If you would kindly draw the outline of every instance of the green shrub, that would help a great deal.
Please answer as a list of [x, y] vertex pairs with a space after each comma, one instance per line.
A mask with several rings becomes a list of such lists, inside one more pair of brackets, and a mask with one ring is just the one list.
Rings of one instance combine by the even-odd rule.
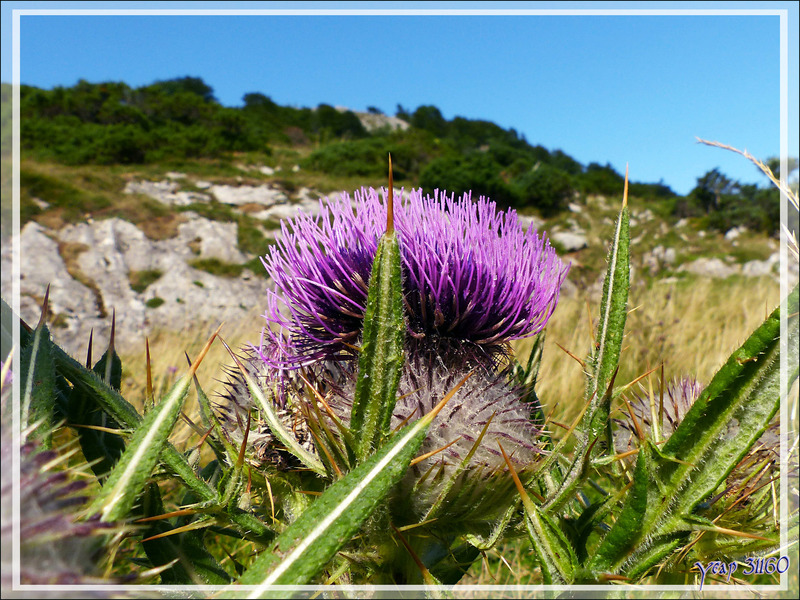
[[468, 191], [472, 191], [472, 197], [477, 198], [483, 196], [488, 197], [499, 205], [507, 207], [517, 204], [519, 198], [516, 191], [500, 178], [500, 168], [487, 153], [476, 152], [466, 157], [456, 156], [449, 156], [437, 159], [429, 163], [420, 174], [420, 185], [426, 192], [431, 193], [436, 189], [460, 195]]
[[[390, 145], [382, 138], [368, 138], [360, 140], [340, 142], [327, 145], [313, 152], [303, 163], [303, 167], [309, 169], [340, 176], [364, 176], [364, 177], [385, 175], [387, 168], [387, 157], [391, 149]], [[401, 169], [396, 169], [395, 174], [398, 179], [402, 179], [404, 175]]]
[[624, 177], [615, 171], [610, 164], [602, 166], [597, 163], [591, 163], [586, 169], [584, 173], [580, 175], [578, 179], [580, 187], [584, 194], [598, 194], [608, 196], [618, 195], [623, 188], [624, 182]]
[[158, 280], [163, 274], [160, 270], [145, 270], [143, 271], [130, 271], [128, 276], [131, 288], [133, 290], [138, 293], [142, 293], [148, 286]]
[[165, 300], [161, 298], [156, 296], [146, 301], [145, 304], [148, 308], [157, 308], [165, 303]]
[[48, 203], [51, 207], [63, 209], [62, 220], [69, 222], [73, 222], [83, 219], [87, 213], [91, 213], [108, 208], [111, 204], [110, 200], [104, 196], [85, 192], [80, 189], [53, 177], [22, 168], [20, 172], [21, 204], [25, 209], [21, 217], [30, 218], [40, 211], [32, 201], [33, 198], [38, 198]]
[[544, 216], [550, 216], [567, 208], [567, 204], [574, 194], [571, 178], [561, 170], [545, 164], [540, 164], [535, 168], [521, 176], [515, 183], [519, 192], [521, 205], [536, 207]]
[[196, 259], [189, 262], [189, 266], [206, 272], [214, 276], [227, 277], [231, 278], [240, 276], [245, 265], [226, 263], [216, 258], [207, 258], [205, 259]]

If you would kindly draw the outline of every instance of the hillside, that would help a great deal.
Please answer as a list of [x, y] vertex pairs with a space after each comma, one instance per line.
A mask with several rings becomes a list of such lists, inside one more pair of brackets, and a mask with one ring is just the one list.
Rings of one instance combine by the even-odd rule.
[[[141, 339], [142, 331], [172, 326], [176, 323], [241, 319], [263, 304], [265, 281], [258, 256], [265, 254], [282, 220], [299, 210], [316, 211], [318, 197], [335, 193], [336, 179], [326, 180], [297, 166], [304, 158], [299, 150], [289, 148], [277, 150], [269, 164], [236, 162], [229, 166], [206, 161], [185, 164], [181, 172], [154, 167], [125, 167], [69, 166], [26, 160], [21, 167], [23, 229], [21, 238], [23, 317], [34, 322], [46, 285], [50, 284], [55, 336], [75, 352], [84, 344], [90, 329], [102, 334], [109, 327], [109, 314], [116, 308], [118, 333], [124, 339]], [[699, 219], [676, 219], [658, 212], [658, 205], [634, 196], [630, 200], [633, 211], [634, 279], [644, 285], [667, 278], [777, 276], [777, 242], [766, 235], [735, 228], [725, 236], [703, 228]], [[546, 219], [524, 208], [520, 218], [547, 232], [565, 261], [573, 263], [564, 294], [599, 293], [606, 247], [621, 196], [574, 196], [566, 211]], [[365, 178], [361, 184], [378, 187], [383, 182], [378, 178]], [[340, 188], [351, 192], [358, 184], [339, 180]]]
[[[80, 84], [48, 91], [23, 86], [21, 187], [22, 313], [27, 322], [36, 322], [43, 293], [49, 283], [54, 338], [76, 355], [84, 352], [90, 330], [106, 340], [112, 312], [116, 311], [118, 340], [141, 347], [143, 334], [192, 326], [199, 331], [205, 323], [248, 323], [250, 332], [259, 330], [267, 282], [258, 257], [265, 254], [282, 220], [299, 210], [314, 211], [321, 196], [386, 184], [386, 154], [392, 153], [396, 185], [487, 195], [548, 234], [564, 259], [572, 265], [562, 296], [592, 300], [600, 293], [607, 243], [621, 199], [623, 178], [609, 166], [582, 165], [560, 150], [548, 150], [492, 123], [458, 118], [447, 122], [435, 107], [423, 106], [411, 113], [399, 106], [395, 117], [374, 109], [362, 114], [325, 106], [307, 110], [278, 106], [262, 94], [248, 94], [241, 109], [222, 107], [213, 99], [213, 91], [200, 80], [185, 78], [133, 89], [123, 84]], [[776, 191], [741, 185], [714, 171], [698, 177], [698, 187], [684, 198], [661, 184], [632, 183], [633, 285], [646, 289], [668, 282], [682, 285], [705, 279], [764, 282], [777, 289]], [[3, 289], [10, 283], [10, 270], [3, 269]], [[3, 261], [9, 258], [10, 246], [3, 246]]]

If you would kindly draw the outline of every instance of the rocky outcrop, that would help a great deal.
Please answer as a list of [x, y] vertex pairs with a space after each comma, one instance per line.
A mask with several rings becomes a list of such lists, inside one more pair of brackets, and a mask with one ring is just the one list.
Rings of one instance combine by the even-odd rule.
[[[74, 355], [84, 352], [91, 329], [102, 338], [108, 335], [112, 311], [116, 311], [117, 335], [121, 343], [141, 343], [147, 333], [158, 328], [176, 329], [192, 324], [216, 323], [243, 318], [264, 302], [264, 294], [268, 281], [264, 275], [244, 269], [239, 275], [228, 277], [216, 276], [190, 265], [195, 259], [214, 259], [225, 264], [241, 264], [249, 259], [237, 249], [237, 224], [209, 221], [190, 212], [175, 238], [157, 241], [150, 240], [133, 224], [117, 218], [67, 226], [58, 231], [49, 231], [32, 221], [21, 230], [21, 317], [29, 323], [37, 322], [42, 298], [48, 283], [51, 287], [50, 302], [55, 321], [52, 329], [54, 338]], [[132, 288], [133, 277], [139, 272], [148, 272], [154, 281], [139, 291]]]
[[588, 243], [586, 236], [578, 232], [572, 231], [568, 232], [562, 231], [552, 233], [551, 239], [563, 248], [564, 252], [574, 252], [587, 247]]
[[289, 200], [283, 190], [266, 185], [254, 186], [243, 185], [241, 186], [219, 185], [212, 186], [209, 190], [212, 195], [221, 203], [237, 206], [241, 206], [247, 204], [258, 204], [267, 207], [273, 206], [277, 204], [288, 203]]
[[193, 203], [206, 203], [211, 201], [211, 197], [207, 194], [198, 192], [188, 191], [180, 191], [180, 183], [176, 182], [173, 176], [172, 180], [156, 182], [144, 180], [139, 180], [128, 182], [122, 193], [131, 194], [141, 194], [155, 199], [169, 206], [187, 206]]

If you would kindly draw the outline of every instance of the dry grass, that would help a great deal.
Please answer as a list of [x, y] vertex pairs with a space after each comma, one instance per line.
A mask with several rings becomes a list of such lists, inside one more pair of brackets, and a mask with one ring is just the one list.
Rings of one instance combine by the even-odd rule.
[[[745, 278], [733, 277], [723, 281], [691, 278], [661, 282], [632, 288], [626, 337], [617, 384], [624, 384], [664, 361], [666, 378], [693, 374], [702, 383], [707, 383], [717, 369], [779, 303], [779, 284], [770, 278]], [[548, 325], [542, 366], [537, 390], [548, 412], [559, 422], [570, 420], [580, 410], [585, 382], [580, 364], [560, 349], [558, 344], [583, 360], [588, 353], [599, 312], [597, 300], [586, 301], [585, 294], [562, 298]], [[149, 338], [155, 390], [166, 389], [186, 368], [185, 351], [193, 358], [219, 323], [204, 324], [196, 323], [178, 332], [159, 331]], [[140, 407], [145, 391], [145, 353], [143, 340], [139, 349], [120, 349], [125, 369], [122, 390], [124, 396]], [[258, 340], [263, 322], [259, 308], [239, 323], [227, 323], [220, 334], [234, 350]], [[222, 389], [220, 365], [230, 365], [231, 361], [221, 344], [215, 343], [198, 372], [198, 378], [203, 388], [211, 397]], [[517, 355], [522, 361], [530, 350], [530, 341], [516, 343]], [[194, 413], [194, 399], [186, 409]], [[589, 310], [593, 321], [591, 328]]]
[[[694, 279], [666, 281], [632, 288], [620, 371], [616, 383], [621, 386], [664, 361], [666, 379], [692, 374], [705, 385], [727, 358], [779, 303], [779, 283], [769, 278], [745, 278], [733, 277], [725, 280]], [[580, 364], [560, 349], [558, 344], [584, 360], [591, 349], [593, 332], [599, 315], [598, 301], [587, 301], [585, 296], [579, 295], [562, 299], [548, 325], [542, 366], [537, 390], [542, 401], [558, 421], [567, 420], [580, 409], [585, 381]], [[531, 343], [524, 341], [517, 344], [517, 355], [525, 359]], [[591, 328], [589, 310], [593, 321]]]
[[[180, 376], [189, 369], [185, 353], [193, 360], [220, 323], [203, 323], [192, 323], [180, 331], [163, 331], [155, 333], [149, 337], [153, 385], [157, 401]], [[118, 348], [123, 366], [122, 395], [141, 411], [146, 391], [146, 364], [145, 341], [143, 337], [139, 348]], [[197, 372], [197, 378], [202, 388], [213, 402], [216, 396], [222, 389], [225, 376], [220, 366], [231, 366], [233, 362], [221, 343], [215, 341]], [[257, 344], [264, 321], [260, 316], [263, 311], [253, 312], [240, 322], [223, 324], [220, 335], [232, 349], [236, 350], [250, 343]], [[198, 408], [195, 392], [192, 387], [184, 409], [185, 414], [197, 422]], [[179, 423], [171, 439], [175, 443], [180, 445], [192, 436], [192, 431]]]

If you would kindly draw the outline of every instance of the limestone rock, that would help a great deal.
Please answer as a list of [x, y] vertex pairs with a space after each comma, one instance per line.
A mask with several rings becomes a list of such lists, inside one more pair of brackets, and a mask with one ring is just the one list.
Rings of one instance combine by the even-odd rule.
[[[20, 233], [20, 259], [21, 263], [20, 284], [20, 317], [33, 327], [37, 323], [41, 312], [41, 301], [49, 284], [50, 286], [49, 302], [51, 314], [57, 318], [52, 330], [53, 334], [74, 344], [83, 336], [84, 324], [98, 322], [103, 318], [95, 292], [72, 277], [59, 253], [58, 243], [49, 237], [43, 227], [34, 222], [28, 222]], [[3, 290], [10, 289], [11, 276], [10, 269], [3, 269]], [[3, 262], [7, 265], [11, 258], [11, 246], [3, 247]], [[84, 350], [88, 334], [87, 330], [87, 337], [75, 348]], [[11, 298], [5, 298], [10, 302]]]
[[725, 278], [741, 272], [741, 265], [729, 265], [718, 258], [700, 258], [692, 262], [682, 265], [678, 269], [679, 272], [690, 272], [701, 276], [715, 278]]
[[218, 185], [213, 185], [210, 189], [211, 194], [220, 202], [226, 204], [240, 206], [246, 204], [260, 204], [268, 207], [278, 204], [288, 202], [288, 199], [284, 192], [267, 184], [259, 186], [250, 186], [244, 185], [240, 186]]
[[743, 226], [738, 226], [740, 227], [735, 227], [729, 230], [725, 233], [724, 238], [729, 241], [732, 241], [736, 239], [742, 234], [748, 232], [747, 228]]
[[129, 181], [122, 193], [131, 194], [143, 194], [169, 206], [187, 206], [194, 203], [208, 203], [211, 199], [209, 195], [201, 193], [188, 191], [179, 191], [180, 184], [174, 180], [166, 181], [159, 182], [145, 181]]
[[523, 230], [527, 231], [530, 227], [532, 225], [535, 230], [541, 234], [544, 228], [545, 224], [544, 220], [535, 216], [518, 215], [518, 220]]
[[587, 247], [588, 243], [585, 235], [577, 232], [570, 232], [559, 231], [550, 235], [551, 239], [563, 247], [565, 252], [573, 252]]

